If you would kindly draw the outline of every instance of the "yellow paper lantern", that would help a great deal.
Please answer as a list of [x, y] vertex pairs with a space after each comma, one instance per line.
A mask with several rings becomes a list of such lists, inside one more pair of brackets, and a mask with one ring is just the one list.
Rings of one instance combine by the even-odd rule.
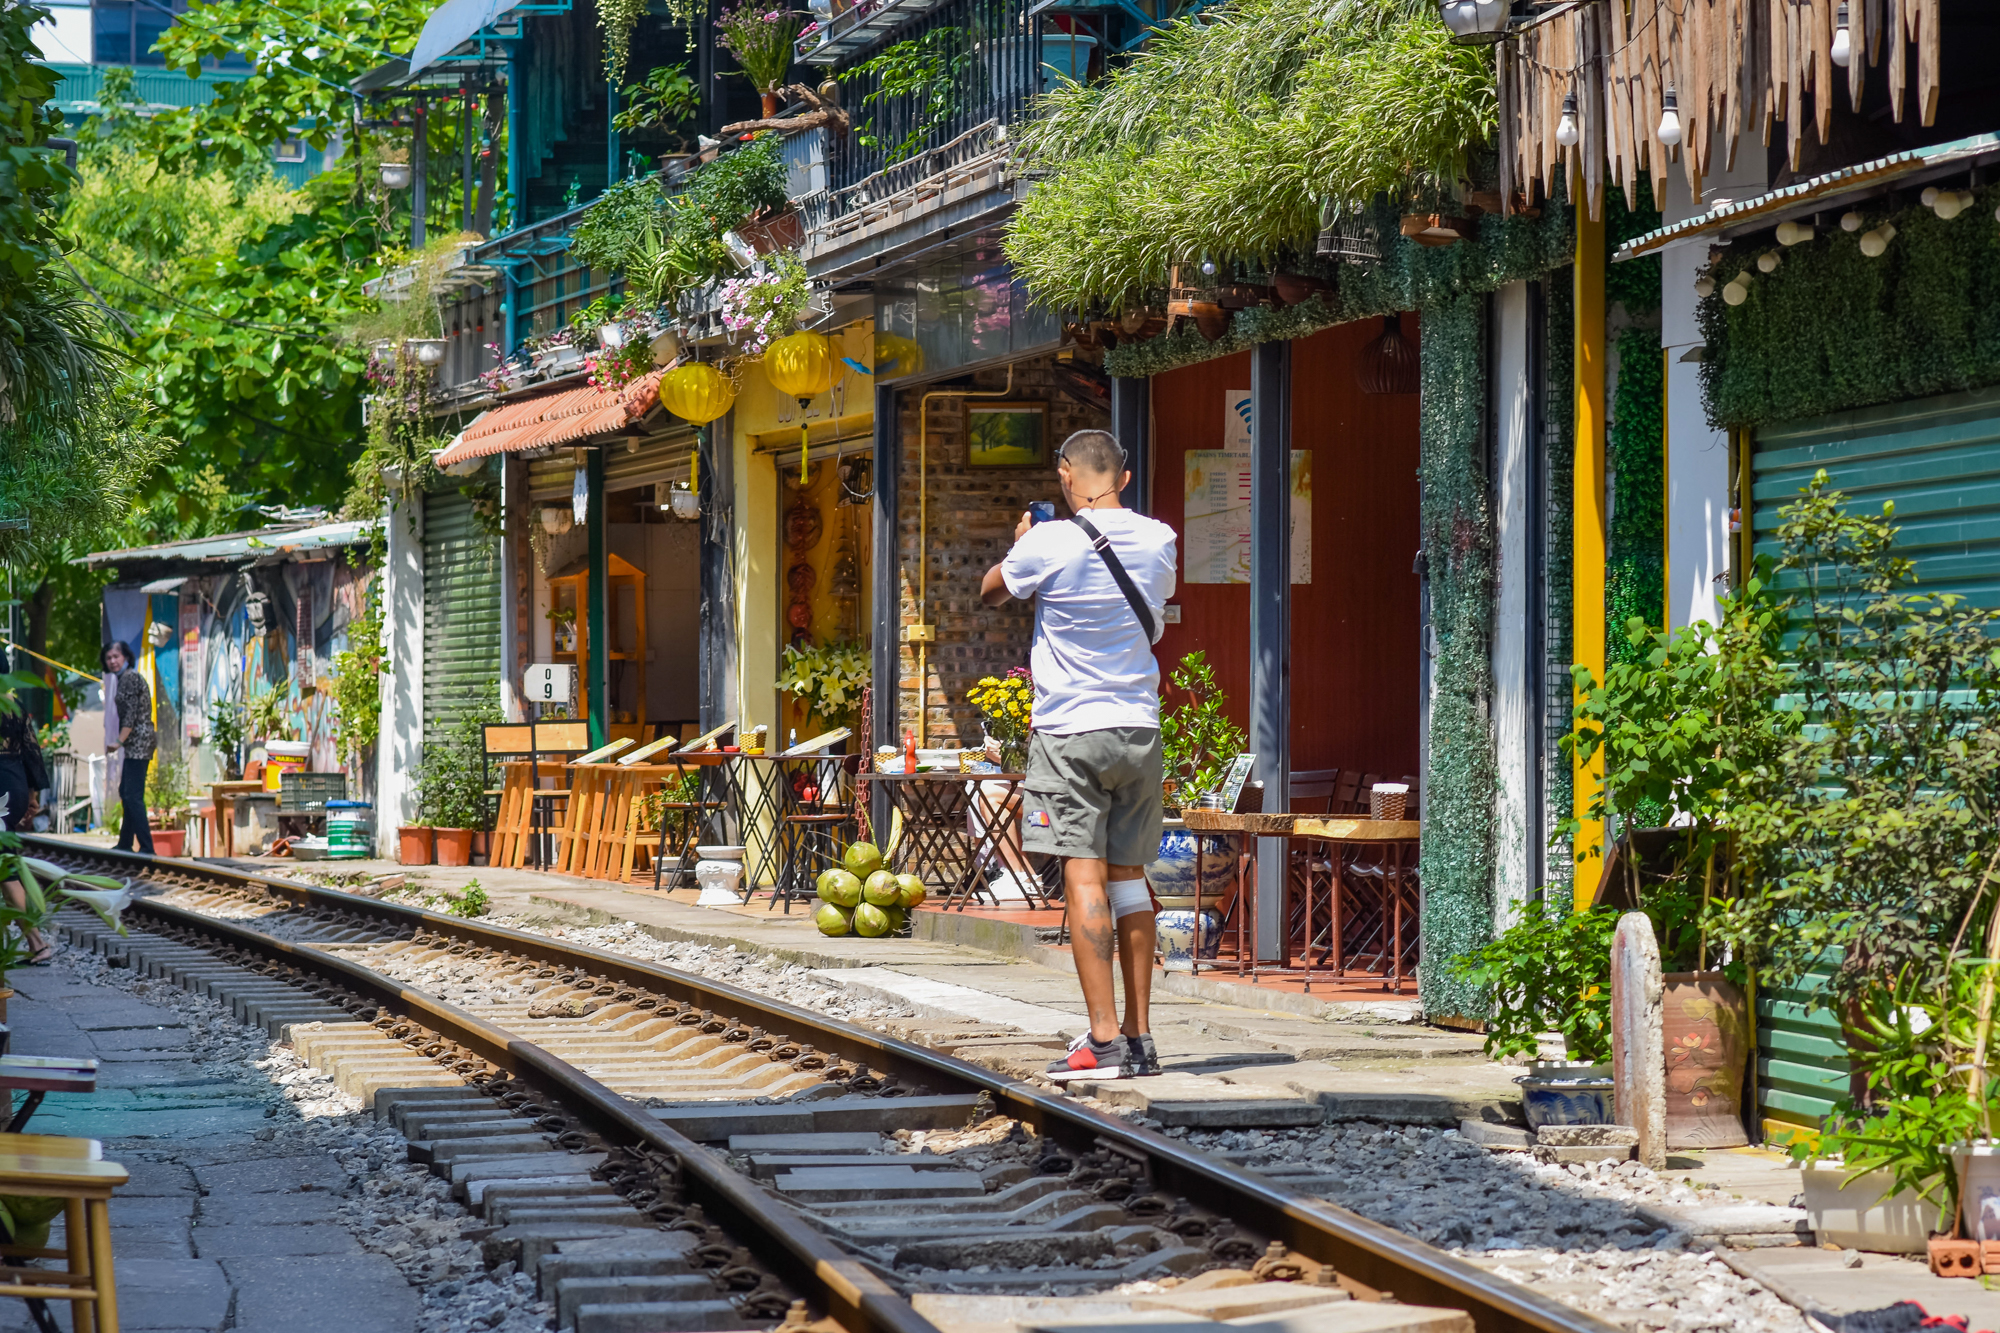
[[798, 400], [801, 407], [801, 483], [808, 479], [807, 458], [810, 431], [803, 414], [811, 398], [831, 390], [836, 382], [838, 365], [829, 338], [817, 332], [801, 331], [775, 341], [766, 353], [764, 364], [766, 377], [780, 392]]
[[698, 426], [706, 425], [727, 413], [733, 404], [734, 388], [729, 379], [713, 366], [705, 363], [689, 363], [676, 368], [663, 378], [660, 388], [660, 400], [671, 413]]
[[[699, 427], [704, 427], [728, 412], [732, 405], [735, 391], [732, 382], [712, 365], [697, 362], [683, 365], [666, 374], [660, 384], [660, 400], [671, 413]], [[690, 454], [689, 491], [698, 491], [699, 447]]]
[[924, 350], [915, 340], [894, 334], [877, 333], [874, 338], [874, 372], [877, 377], [896, 378], [920, 372], [924, 367]]

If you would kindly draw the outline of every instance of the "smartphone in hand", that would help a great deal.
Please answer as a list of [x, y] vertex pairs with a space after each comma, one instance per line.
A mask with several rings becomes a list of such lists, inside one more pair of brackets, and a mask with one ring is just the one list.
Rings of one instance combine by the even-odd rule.
[[1054, 520], [1055, 516], [1055, 505], [1053, 501], [1035, 501], [1028, 505], [1031, 525]]

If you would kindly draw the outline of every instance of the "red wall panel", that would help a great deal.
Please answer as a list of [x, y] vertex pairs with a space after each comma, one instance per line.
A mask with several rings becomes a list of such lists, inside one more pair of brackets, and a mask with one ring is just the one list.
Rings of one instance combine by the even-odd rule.
[[[1419, 720], [1419, 582], [1412, 569], [1419, 543], [1418, 395], [1369, 395], [1359, 390], [1354, 367], [1365, 345], [1381, 335], [1380, 321], [1368, 320], [1336, 327], [1294, 344], [1292, 359], [1292, 447], [1313, 452], [1312, 582], [1292, 586], [1292, 768], [1357, 768], [1396, 778], [1417, 772]], [[1156, 376], [1151, 383], [1154, 460], [1153, 513], [1178, 529], [1183, 525], [1184, 453], [1223, 447], [1225, 393], [1251, 384], [1247, 352]], [[1165, 673], [1187, 652], [1203, 649], [1228, 697], [1230, 714], [1246, 723], [1249, 685], [1248, 585], [1182, 584], [1177, 594], [1183, 621], [1167, 627], [1158, 651]], [[1414, 341], [1415, 319], [1404, 316], [1404, 333]]]

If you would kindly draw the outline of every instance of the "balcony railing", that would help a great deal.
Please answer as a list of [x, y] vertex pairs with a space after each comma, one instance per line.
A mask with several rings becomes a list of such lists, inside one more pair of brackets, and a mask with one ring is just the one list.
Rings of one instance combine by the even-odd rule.
[[1064, 33], [1043, 34], [1027, 0], [953, 0], [919, 9], [906, 0], [900, 5], [885, 5], [872, 12], [896, 16], [894, 30], [876, 32], [871, 41], [894, 37], [892, 47], [870, 47], [869, 55], [901, 46], [919, 67], [928, 65], [933, 75], [911, 91], [884, 96], [880, 72], [866, 72], [867, 60], [859, 60], [840, 75], [842, 101], [854, 121], [854, 134], [830, 137], [825, 149], [826, 200], [821, 210], [829, 222], [940, 170], [943, 157], [956, 159], [997, 146], [1003, 129], [1024, 119], [1030, 100], [1062, 75], [1083, 78], [1093, 39]]

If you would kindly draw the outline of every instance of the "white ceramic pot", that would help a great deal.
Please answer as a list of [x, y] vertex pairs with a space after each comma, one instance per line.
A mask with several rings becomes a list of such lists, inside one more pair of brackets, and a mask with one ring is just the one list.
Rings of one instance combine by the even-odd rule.
[[1960, 1205], [1964, 1234], [1975, 1239], [2000, 1241], [2000, 1140], [1978, 1140], [1970, 1143], [1954, 1145], [1951, 1151], [1958, 1177]]
[[744, 848], [739, 846], [704, 845], [696, 848], [700, 858], [694, 871], [699, 891], [696, 906], [737, 906], [745, 902], [741, 887], [744, 870], [743, 861]]
[[1205, 908], [1198, 914], [1189, 906], [1168, 906], [1156, 914], [1156, 929], [1163, 970], [1169, 972], [1188, 973], [1193, 971], [1197, 956], [1203, 961], [1213, 961], [1218, 956], [1222, 933], [1221, 922], [1216, 912]]
[[1877, 1253], [1925, 1254], [1928, 1235], [1937, 1218], [1937, 1206], [1920, 1200], [1913, 1190], [1893, 1191], [1893, 1176], [1885, 1170], [1867, 1173], [1849, 1182], [1847, 1169], [1836, 1159], [1805, 1163], [1802, 1172], [1805, 1209], [1817, 1243]]

